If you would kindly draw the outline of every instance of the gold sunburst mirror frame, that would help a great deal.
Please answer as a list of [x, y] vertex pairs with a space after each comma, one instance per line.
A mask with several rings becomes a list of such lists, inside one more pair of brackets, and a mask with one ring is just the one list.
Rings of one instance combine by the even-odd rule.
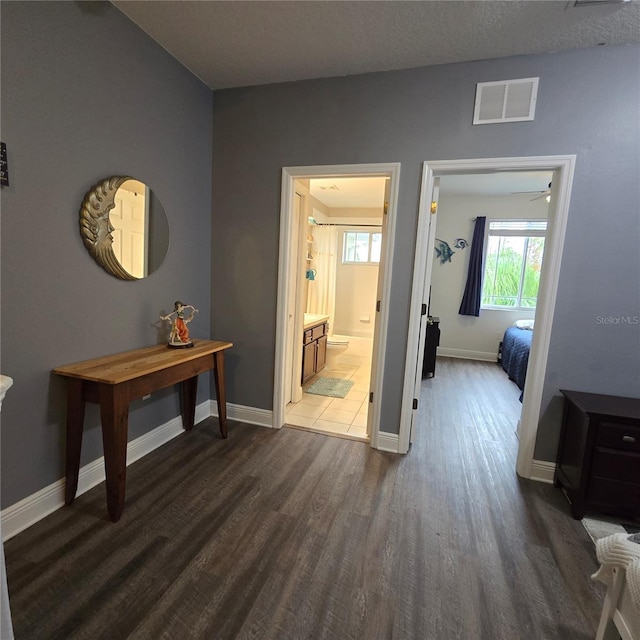
[[[121, 280], [138, 280], [145, 277], [158, 268], [166, 255], [169, 242], [169, 229], [165, 211], [147, 186], [130, 176], [112, 176], [97, 183], [86, 193], [80, 209], [80, 231], [84, 245], [97, 264], [110, 274]], [[127, 198], [133, 198], [138, 201], [130, 206], [137, 208], [136, 221], [143, 226], [132, 233], [138, 243], [134, 252], [138, 259], [133, 266], [121, 257], [127, 254], [123, 248], [124, 226], [123, 203]], [[114, 232], [118, 232], [117, 253], [114, 249]]]

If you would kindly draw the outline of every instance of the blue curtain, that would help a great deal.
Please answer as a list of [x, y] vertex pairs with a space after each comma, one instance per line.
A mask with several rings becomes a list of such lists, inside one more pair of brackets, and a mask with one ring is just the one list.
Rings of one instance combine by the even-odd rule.
[[459, 312], [460, 315], [476, 316], [480, 316], [481, 295], [482, 291], [483, 259], [484, 238], [486, 217], [477, 217], [472, 241], [468, 271], [466, 284]]

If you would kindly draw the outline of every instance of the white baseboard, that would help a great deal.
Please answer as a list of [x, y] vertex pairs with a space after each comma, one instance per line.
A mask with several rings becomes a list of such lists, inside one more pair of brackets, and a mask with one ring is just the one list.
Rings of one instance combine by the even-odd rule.
[[476, 351], [471, 350], [459, 349], [444, 347], [437, 347], [437, 355], [446, 357], [495, 362], [497, 362], [497, 353]]
[[[62, 478], [19, 502], [3, 510], [1, 514], [3, 539], [7, 540], [29, 527], [64, 505], [65, 479]], [[127, 444], [127, 466], [139, 459], [183, 432], [181, 417], [177, 417]], [[101, 482], [105, 479], [104, 460], [103, 456], [82, 467], [79, 473], [77, 495], [81, 495]], [[196, 408], [196, 422], [205, 418], [208, 414], [207, 401]]]
[[532, 460], [531, 474], [530, 479], [536, 481], [547, 483], [553, 483], [555, 474], [556, 464], [552, 462], [537, 460]]
[[[4, 509], [0, 514], [3, 540], [7, 540], [16, 535], [63, 506], [64, 502], [65, 479], [62, 478], [37, 492]], [[127, 448], [127, 466], [151, 452], [183, 432], [182, 420], [179, 416], [128, 443]], [[232, 404], [227, 404], [227, 418], [270, 428], [272, 425], [272, 411]], [[77, 495], [81, 495], [105, 480], [104, 457], [101, 457], [80, 468]], [[196, 424], [209, 417], [218, 417], [217, 402], [208, 399], [196, 407], [195, 418]]]
[[399, 449], [399, 435], [386, 432], [380, 432], [377, 439], [377, 449], [383, 451], [387, 452], [398, 453]]
[[[255, 408], [231, 403], [227, 403], [227, 417], [230, 419], [254, 425], [273, 428], [273, 412], [270, 410]], [[218, 408], [216, 400], [209, 400], [210, 410], [209, 415], [216, 417], [218, 416]]]

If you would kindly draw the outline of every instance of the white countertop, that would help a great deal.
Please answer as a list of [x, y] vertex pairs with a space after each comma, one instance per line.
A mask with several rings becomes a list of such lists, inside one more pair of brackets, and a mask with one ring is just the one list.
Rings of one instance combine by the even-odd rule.
[[310, 314], [304, 313], [304, 331], [312, 327], [329, 321], [329, 316], [320, 314]]

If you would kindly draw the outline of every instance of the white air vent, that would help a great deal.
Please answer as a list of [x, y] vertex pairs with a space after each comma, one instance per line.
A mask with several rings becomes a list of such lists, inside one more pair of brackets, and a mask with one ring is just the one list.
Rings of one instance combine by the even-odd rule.
[[539, 77], [533, 78], [520, 79], [495, 82], [477, 83], [473, 125], [507, 122], [529, 121], [534, 119]]

